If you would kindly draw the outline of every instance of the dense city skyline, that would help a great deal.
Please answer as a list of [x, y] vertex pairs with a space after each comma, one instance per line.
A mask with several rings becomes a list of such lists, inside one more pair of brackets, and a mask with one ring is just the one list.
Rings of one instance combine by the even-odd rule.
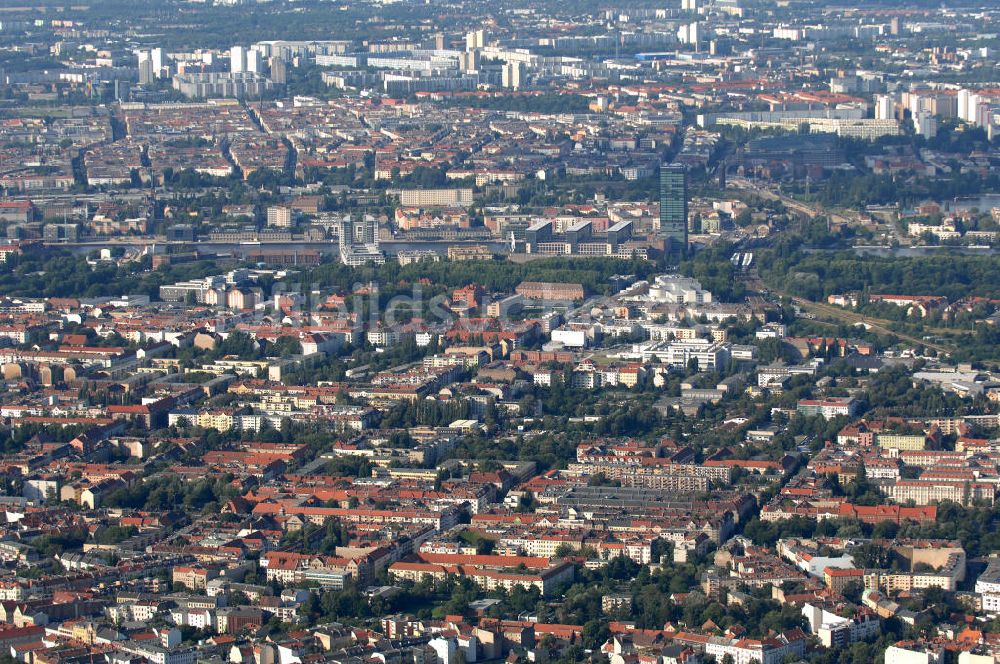
[[119, 0], [0, 2], [0, 664], [854, 664], [993, 664], [1000, 660], [1000, 160], [1000, 7], [994, 2], [759, 0], [576, 1]]

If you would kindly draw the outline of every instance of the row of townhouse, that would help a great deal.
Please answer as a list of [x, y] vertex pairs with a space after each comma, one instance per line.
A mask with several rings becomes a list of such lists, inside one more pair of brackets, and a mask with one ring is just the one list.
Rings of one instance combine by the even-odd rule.
[[417, 509], [381, 509], [317, 507], [294, 504], [287, 502], [261, 502], [254, 506], [253, 513], [260, 515], [270, 515], [278, 517], [290, 517], [295, 516], [321, 526], [329, 517], [350, 523], [369, 524], [431, 525], [437, 531], [446, 530], [458, 524], [462, 511], [454, 505], [449, 505], [438, 511], [432, 511]]
[[567, 549], [571, 551], [579, 551], [585, 547], [593, 550], [600, 560], [609, 560], [622, 555], [642, 565], [652, 563], [652, 537], [646, 538], [635, 537], [618, 539], [612, 539], [593, 537], [584, 532], [576, 533], [570, 531], [550, 533], [534, 531], [504, 533], [497, 541], [496, 546], [497, 552], [507, 552], [511, 555], [520, 555], [550, 558], [556, 556], [561, 549]]
[[727, 656], [735, 664], [780, 664], [789, 656], [796, 658], [804, 655], [808, 639], [802, 630], [795, 628], [777, 636], [760, 639], [710, 637], [705, 645], [705, 653], [715, 657], [716, 662], [722, 662]]
[[452, 554], [419, 554], [410, 559], [397, 562], [389, 567], [389, 576], [394, 579], [418, 582], [427, 578], [442, 581], [450, 577], [467, 577], [486, 591], [501, 589], [509, 591], [519, 587], [526, 590], [535, 588], [545, 597], [551, 596], [558, 589], [573, 581], [575, 568], [571, 562], [552, 562], [547, 558], [515, 556], [491, 556]]

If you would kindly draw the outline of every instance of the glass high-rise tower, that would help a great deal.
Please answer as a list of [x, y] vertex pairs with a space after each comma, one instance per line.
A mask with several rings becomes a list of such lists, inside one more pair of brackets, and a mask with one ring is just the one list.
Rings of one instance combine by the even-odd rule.
[[675, 252], [686, 252], [688, 245], [688, 209], [687, 170], [683, 165], [675, 164], [662, 164], [660, 170], [660, 210], [659, 214], [660, 224], [660, 236], [669, 241], [668, 251]]

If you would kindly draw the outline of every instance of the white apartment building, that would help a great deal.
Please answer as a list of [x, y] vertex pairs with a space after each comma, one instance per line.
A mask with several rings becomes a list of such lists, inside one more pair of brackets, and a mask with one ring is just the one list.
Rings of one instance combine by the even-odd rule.
[[873, 614], [863, 614], [852, 618], [844, 617], [813, 604], [807, 603], [802, 607], [802, 613], [806, 618], [809, 626], [810, 632], [817, 636], [824, 647], [843, 647], [852, 643], [877, 636], [881, 630], [880, 620]]
[[1000, 557], [991, 557], [987, 567], [981, 575], [977, 579], [974, 591], [982, 596], [982, 610], [989, 614], [996, 614], [1000, 613]]
[[667, 342], [655, 342], [634, 345], [634, 350], [641, 358], [643, 362], [649, 362], [654, 356], [661, 362], [674, 366], [685, 367], [693, 360], [697, 360], [699, 369], [705, 371], [712, 371], [726, 365], [729, 361], [731, 348], [729, 344], [715, 342], [710, 339], [686, 339], [681, 341]]

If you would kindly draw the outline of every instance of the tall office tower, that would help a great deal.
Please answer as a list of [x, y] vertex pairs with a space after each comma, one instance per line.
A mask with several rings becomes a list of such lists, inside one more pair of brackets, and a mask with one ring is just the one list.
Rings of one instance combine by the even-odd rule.
[[960, 89], [957, 94], [957, 116], [959, 119], [966, 120], [968, 113], [970, 98], [972, 94], [968, 89]]
[[155, 74], [158, 77], [162, 76], [162, 71], [166, 64], [166, 55], [164, 49], [160, 47], [158, 47], [151, 50], [150, 53]]
[[895, 106], [893, 98], [889, 95], [877, 95], [875, 101], [876, 101], [875, 116], [876, 119], [887, 120], [894, 119], [895, 115]]
[[978, 93], [971, 93], [968, 100], [967, 115], [965, 121], [971, 124], [979, 124], [981, 108], [984, 104], [983, 99]]
[[726, 38], [721, 39], [712, 39], [709, 43], [709, 49], [710, 55], [717, 56], [723, 56], [732, 54], [733, 48], [732, 42]]
[[230, 71], [233, 73], [239, 73], [247, 71], [247, 48], [240, 46], [233, 46], [230, 51]]
[[976, 95], [977, 102], [972, 110], [972, 118], [971, 122], [977, 126], [987, 128], [993, 125], [992, 119], [994, 110], [992, 106], [988, 103], [981, 101], [982, 98]]
[[378, 228], [378, 222], [372, 215], [365, 215], [361, 232], [362, 235], [361, 240], [365, 244], [373, 246], [377, 250], [379, 245]]
[[257, 73], [261, 73], [262, 67], [262, 55], [257, 49], [252, 48], [247, 51], [246, 68], [246, 72]]
[[660, 193], [659, 232], [661, 237], [669, 241], [670, 246], [667, 250], [686, 252], [688, 243], [688, 177], [686, 168], [679, 164], [661, 165], [660, 172]]
[[356, 244], [370, 245], [377, 249], [379, 243], [378, 232], [378, 223], [376, 219], [366, 215], [363, 219], [355, 220], [348, 218], [340, 220], [338, 224], [339, 245], [341, 249], [348, 248]]
[[485, 31], [481, 29], [477, 30], [471, 31], [466, 34], [466, 51], [484, 48], [485, 46]]
[[933, 103], [931, 109], [935, 115], [945, 118], [953, 118], [957, 117], [957, 100], [955, 96], [938, 94], [933, 97]]
[[337, 224], [338, 236], [338, 243], [341, 253], [348, 249], [354, 244], [354, 224], [350, 217], [346, 217], [339, 220]]
[[502, 86], [507, 89], [518, 90], [524, 85], [525, 80], [525, 65], [520, 62], [508, 62], [503, 65], [502, 72]]
[[481, 65], [481, 57], [479, 51], [470, 51], [468, 52], [459, 54], [459, 69], [465, 73], [474, 72], [478, 71]]
[[689, 24], [682, 24], [678, 29], [677, 35], [678, 39], [681, 43], [698, 47], [700, 43], [701, 30], [699, 23], [696, 21]]
[[270, 74], [271, 81], [275, 84], [282, 85], [287, 82], [287, 66], [284, 59], [276, 56], [271, 58], [270, 63]]
[[152, 85], [154, 81], [155, 75], [152, 58], [148, 57], [144, 58], [140, 57], [139, 68], [139, 85]]
[[934, 138], [937, 134], [938, 125], [935, 116], [928, 110], [921, 110], [912, 116], [914, 127], [917, 134], [922, 136], [928, 140]]
[[968, 90], [962, 89], [958, 91], [956, 104], [957, 116], [960, 120], [967, 122], [971, 122], [970, 118], [974, 110], [974, 104], [977, 103], [976, 94]]
[[984, 99], [979, 93], [964, 89], [960, 89], [957, 95], [957, 114], [959, 118], [968, 123], [973, 124], [986, 124], [981, 122], [983, 112], [981, 108], [984, 104]]

